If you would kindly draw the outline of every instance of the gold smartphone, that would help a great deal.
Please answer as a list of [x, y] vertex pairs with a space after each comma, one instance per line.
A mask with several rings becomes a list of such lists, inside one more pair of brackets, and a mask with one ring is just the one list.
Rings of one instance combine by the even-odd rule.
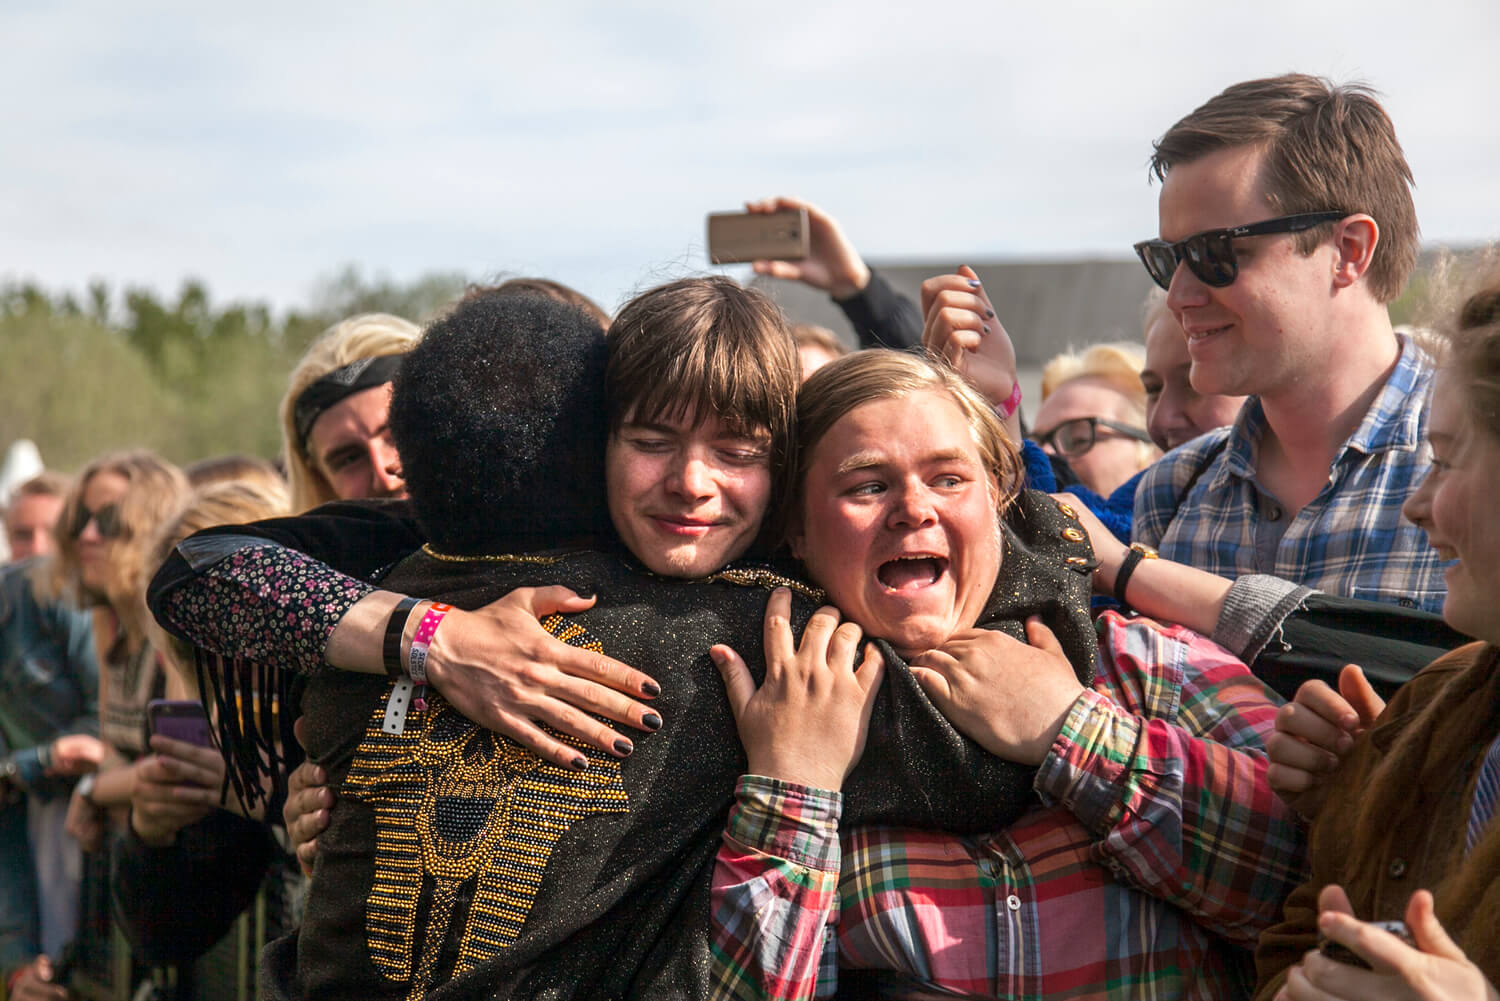
[[809, 237], [807, 212], [804, 208], [770, 213], [710, 213], [707, 218], [708, 257], [713, 264], [742, 263], [761, 259], [800, 260], [809, 255]]

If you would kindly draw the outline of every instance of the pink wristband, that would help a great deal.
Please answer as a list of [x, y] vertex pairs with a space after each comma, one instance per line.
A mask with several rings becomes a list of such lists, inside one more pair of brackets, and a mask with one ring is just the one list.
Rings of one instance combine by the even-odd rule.
[[1009, 419], [1020, 405], [1022, 394], [1019, 379], [1014, 384], [1011, 393], [1007, 399], [994, 407], [995, 412], [1003, 420]]
[[419, 624], [410, 646], [407, 661], [408, 675], [414, 683], [425, 686], [427, 679], [425, 665], [430, 645], [438, 627], [447, 612], [452, 611], [452, 605], [433, 603], [426, 612]]

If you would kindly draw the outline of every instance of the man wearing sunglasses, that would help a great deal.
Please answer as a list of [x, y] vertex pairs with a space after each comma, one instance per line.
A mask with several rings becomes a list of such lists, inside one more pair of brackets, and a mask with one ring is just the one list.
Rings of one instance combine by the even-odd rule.
[[1159, 205], [1160, 235], [1135, 247], [1186, 335], [1192, 387], [1200, 393], [1250, 396], [1232, 427], [1208, 433], [1172, 452], [1147, 472], [1136, 495], [1134, 538], [1165, 557], [1230, 578], [1263, 573], [1335, 594], [1440, 611], [1444, 595], [1443, 569], [1420, 529], [1401, 519], [1400, 506], [1426, 474], [1431, 456], [1423, 442], [1432, 378], [1432, 361], [1408, 338], [1393, 332], [1386, 305], [1401, 292], [1415, 263], [1419, 233], [1410, 193], [1411, 175], [1389, 119], [1368, 88], [1334, 85], [1307, 75], [1289, 75], [1233, 85], [1173, 126], [1156, 144], [1152, 167], [1162, 184]]

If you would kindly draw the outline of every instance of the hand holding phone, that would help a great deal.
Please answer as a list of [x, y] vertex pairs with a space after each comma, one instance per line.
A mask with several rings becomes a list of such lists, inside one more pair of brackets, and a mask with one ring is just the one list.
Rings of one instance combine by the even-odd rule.
[[153, 735], [160, 735], [202, 747], [214, 747], [207, 715], [202, 704], [196, 701], [159, 699], [149, 702], [147, 708], [148, 725]]
[[810, 237], [807, 208], [798, 208], [767, 213], [755, 212], [713, 213], [707, 216], [708, 251], [711, 264], [746, 263], [764, 259], [801, 260], [809, 255]]

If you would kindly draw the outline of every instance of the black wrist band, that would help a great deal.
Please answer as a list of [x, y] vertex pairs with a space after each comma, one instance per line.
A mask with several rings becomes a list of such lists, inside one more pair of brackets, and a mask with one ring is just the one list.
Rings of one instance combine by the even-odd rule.
[[1158, 558], [1156, 551], [1140, 543], [1133, 543], [1129, 548], [1116, 575], [1113, 587], [1114, 597], [1124, 604], [1129, 604], [1125, 596], [1129, 580], [1141, 561], [1145, 559], [1154, 559]]
[[423, 599], [408, 596], [401, 598], [391, 613], [386, 626], [382, 649], [382, 660], [387, 675], [393, 678], [403, 677], [405, 671], [400, 652], [401, 639], [411, 610]]

